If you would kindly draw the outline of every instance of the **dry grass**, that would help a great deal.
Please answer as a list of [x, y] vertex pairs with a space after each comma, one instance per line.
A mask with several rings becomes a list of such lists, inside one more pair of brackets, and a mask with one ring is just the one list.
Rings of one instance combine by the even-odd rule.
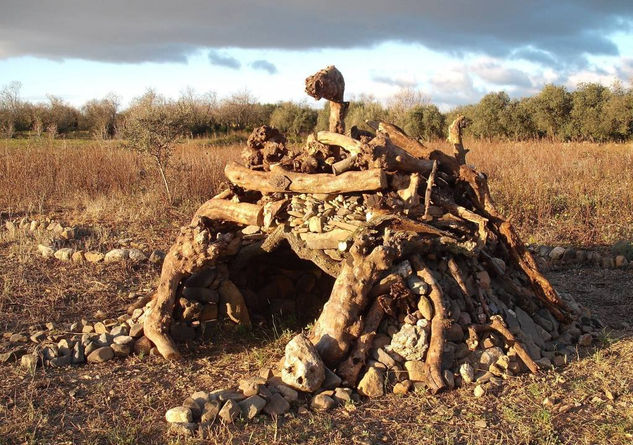
[[[420, 393], [401, 397], [393, 395], [326, 413], [291, 416], [278, 421], [262, 418], [253, 423], [214, 427], [208, 440], [191, 439], [190, 443], [325, 443], [596, 444], [625, 444], [633, 442], [633, 339], [614, 339], [629, 333], [607, 331], [602, 343], [560, 372], [518, 378], [476, 400], [469, 387], [435, 397]], [[183, 441], [168, 435], [163, 413], [195, 390], [221, 388], [278, 360], [291, 333], [283, 328], [246, 333], [225, 325], [212, 334], [210, 340], [185, 349], [186, 360], [177, 366], [153, 357], [135, 357], [102, 365], [39, 370], [32, 376], [14, 365], [0, 365], [0, 444], [31, 443], [87, 443], [102, 444], [179, 443]], [[158, 177], [150, 160], [108, 144], [56, 141], [53, 147], [22, 141], [0, 146], [0, 219], [37, 213], [92, 227], [88, 242], [95, 246], [115, 246], [120, 238], [130, 238], [151, 248], [168, 249], [180, 224], [189, 219], [194, 207], [217, 191], [224, 162], [237, 157], [238, 146], [211, 146], [208, 141], [193, 141], [178, 148], [171, 175], [178, 206], [167, 207]], [[620, 237], [631, 237], [633, 166], [630, 147], [593, 145], [472, 143], [470, 161], [490, 174], [492, 191], [503, 211], [514, 216], [525, 238], [544, 242], [601, 243]], [[84, 317], [94, 322], [95, 311], [102, 310], [108, 317], [120, 315], [131, 300], [130, 292], [145, 294], [154, 287], [160, 269], [148, 264], [138, 266], [61, 264], [53, 260], [43, 260], [33, 253], [39, 236], [20, 234], [9, 236], [3, 230], [0, 234], [0, 330], [13, 332], [52, 321], [63, 327]], [[633, 278], [629, 271], [569, 270], [550, 274], [558, 289], [572, 293], [613, 327], [629, 319], [633, 306], [630, 294]], [[553, 406], [542, 405], [546, 396], [555, 401]], [[570, 411], [559, 412], [567, 404]]]
[[[8, 216], [64, 210], [78, 210], [90, 217], [111, 219], [116, 217], [151, 220], [163, 214], [168, 207], [158, 172], [151, 158], [123, 148], [119, 142], [103, 143], [77, 140], [59, 141], [15, 140], [5, 144], [0, 153], [0, 206]], [[223, 171], [225, 163], [238, 157], [239, 153], [235, 146], [213, 145], [204, 140], [195, 140], [177, 146], [168, 171], [173, 196], [177, 205], [176, 210], [187, 210], [213, 195], [224, 178]]]
[[[184, 221], [193, 208], [215, 193], [223, 179], [223, 168], [227, 161], [238, 158], [241, 147], [237, 145], [217, 145], [205, 140], [193, 140], [178, 147], [168, 172], [177, 206], [167, 207], [158, 173], [150, 158], [122, 149], [119, 142], [101, 143], [76, 140], [66, 141], [50, 141], [19, 140], [6, 143], [0, 154], [0, 207], [8, 214], [40, 213], [60, 210], [81, 212], [76, 217], [86, 220], [133, 221], [144, 223], [167, 216], [172, 220]], [[561, 243], [583, 245], [609, 244], [620, 239], [633, 239], [633, 149], [630, 145], [532, 142], [517, 143], [472, 141], [468, 145], [471, 150], [469, 161], [488, 174], [493, 195], [503, 212], [511, 216], [525, 239], [533, 243]], [[446, 143], [438, 143], [441, 148], [448, 149]]]
[[468, 160], [481, 171], [489, 174], [491, 191], [502, 212], [512, 217], [526, 241], [542, 243], [567, 243], [580, 245], [609, 244], [620, 239], [631, 239], [633, 235], [633, 145], [535, 142], [511, 143], [498, 143], [473, 142], [467, 145], [471, 150]]

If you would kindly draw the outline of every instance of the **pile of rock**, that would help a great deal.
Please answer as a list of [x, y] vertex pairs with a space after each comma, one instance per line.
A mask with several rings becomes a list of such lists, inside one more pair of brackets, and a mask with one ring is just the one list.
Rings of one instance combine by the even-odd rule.
[[89, 363], [100, 363], [116, 358], [123, 358], [133, 353], [149, 355], [157, 355], [157, 351], [144, 335], [143, 326], [146, 308], [136, 308], [131, 315], [123, 315], [115, 319], [106, 319], [91, 324], [84, 320], [73, 323], [66, 328], [58, 328], [51, 322], [42, 327], [33, 326], [29, 331], [16, 333], [4, 332], [2, 340], [2, 349], [6, 351], [0, 355], [0, 363], [19, 361], [24, 368], [34, 371], [37, 366], [50, 367], [59, 367]]
[[607, 269], [633, 269], [633, 261], [629, 261], [625, 255], [619, 254], [614, 254], [610, 252], [584, 249], [577, 249], [572, 247], [554, 246], [531, 246], [531, 251], [539, 256], [540, 264], [543, 269], [574, 265], [585, 266], [590, 266]]
[[18, 231], [26, 232], [34, 234], [45, 232], [51, 235], [59, 238], [63, 240], [73, 240], [85, 234], [85, 230], [81, 228], [73, 226], [63, 226], [60, 222], [49, 218], [41, 219], [31, 219], [24, 217], [19, 220], [7, 220], [5, 223], [5, 228], [10, 233], [14, 233]]
[[237, 388], [221, 389], [209, 392], [199, 391], [184, 400], [181, 406], [173, 407], [166, 412], [165, 417], [170, 424], [172, 433], [183, 435], [204, 435], [214, 423], [231, 424], [239, 418], [248, 421], [261, 414], [273, 417], [285, 416], [287, 413], [302, 414], [309, 410], [324, 411], [340, 406], [349, 406], [360, 401], [360, 396], [350, 388], [340, 386], [342, 380], [325, 366], [310, 341], [302, 335], [297, 335], [288, 344], [286, 348], [287, 354], [280, 371], [268, 368], [261, 370], [258, 376], [240, 380]]
[[5, 228], [9, 233], [15, 234], [18, 230], [41, 238], [43, 234], [47, 241], [37, 245], [37, 251], [43, 258], [54, 258], [60, 261], [78, 263], [119, 263], [123, 262], [140, 263], [148, 261], [155, 264], [161, 264], [165, 255], [161, 250], [154, 250], [147, 255], [142, 249], [147, 247], [136, 243], [129, 239], [119, 240], [118, 244], [122, 247], [112, 249], [104, 253], [99, 251], [85, 249], [82, 240], [90, 233], [88, 229], [76, 226], [64, 226], [60, 222], [48, 218], [40, 220], [25, 217], [17, 221], [9, 220], [5, 222]]
[[160, 264], [164, 258], [164, 252], [157, 250], [152, 251], [148, 257], [144, 252], [137, 248], [116, 248], [104, 253], [97, 251], [86, 251], [69, 247], [64, 247], [56, 249], [51, 245], [39, 244], [36, 248], [43, 258], [54, 258], [61, 261], [77, 263], [120, 263], [124, 262], [139, 263], [147, 261], [156, 264]]

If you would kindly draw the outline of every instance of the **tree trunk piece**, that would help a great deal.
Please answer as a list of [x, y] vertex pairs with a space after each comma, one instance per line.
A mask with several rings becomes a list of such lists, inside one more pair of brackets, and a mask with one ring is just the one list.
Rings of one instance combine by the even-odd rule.
[[270, 172], [253, 171], [234, 162], [230, 162], [225, 168], [225, 174], [232, 183], [245, 189], [259, 191], [263, 193], [289, 192], [304, 193], [315, 193], [334, 194], [367, 191], [377, 191], [387, 187], [387, 179], [384, 171], [377, 169], [362, 171], [349, 171], [339, 175], [327, 174], [307, 174], [288, 171], [278, 166], [272, 167]]
[[375, 127], [372, 127], [388, 137], [393, 144], [401, 148], [413, 156], [422, 159], [436, 160], [439, 164], [439, 168], [448, 173], [455, 173], [459, 171], [459, 163], [452, 157], [439, 150], [430, 149], [422, 144], [418, 141], [408, 136], [400, 129], [394, 125], [384, 122], [374, 122]]
[[345, 133], [345, 117], [349, 108], [349, 102], [339, 102], [329, 101], [330, 108], [329, 125], [329, 130], [332, 132], [343, 134]]
[[359, 338], [357, 339], [351, 352], [345, 360], [340, 365], [337, 370], [337, 374], [343, 379], [343, 384], [351, 386], [355, 386], [359, 375], [366, 362], [370, 350], [378, 328], [384, 316], [384, 311], [377, 298], [374, 300], [363, 321], [363, 330]]
[[180, 358], [180, 354], [168, 331], [172, 321], [177, 289], [182, 279], [194, 273], [205, 266], [213, 264], [235, 246], [234, 241], [215, 240], [207, 228], [200, 222], [200, 218], [195, 218], [196, 222], [181, 228], [181, 232], [164, 259], [159, 283], [152, 306], [145, 319], [144, 326], [144, 334], [155, 345], [162, 356], [169, 360], [176, 360]]
[[205, 217], [214, 220], [219, 220], [235, 222], [240, 224], [247, 225], [262, 226], [264, 221], [264, 208], [260, 205], [248, 203], [240, 203], [224, 199], [214, 199], [207, 200], [196, 212], [192, 220], [195, 224], [198, 218]]
[[411, 258], [413, 265], [419, 275], [431, 288], [429, 296], [433, 304], [434, 314], [431, 324], [431, 337], [426, 357], [425, 365], [427, 373], [427, 386], [434, 395], [447, 387], [443, 377], [442, 362], [442, 357], [446, 340], [446, 332], [450, 326], [450, 322], [447, 318], [448, 311], [441, 288], [431, 271], [422, 261], [419, 256], [414, 255]]
[[454, 152], [454, 156], [458, 163], [462, 165], [466, 163], [466, 155], [470, 150], [465, 149], [462, 142], [462, 130], [466, 125], [466, 119], [464, 116], [460, 115], [452, 122], [449, 128], [448, 141], [453, 144]]
[[362, 240], [352, 246], [351, 255], [343, 264], [340, 272], [334, 284], [331, 294], [322, 311], [312, 331], [311, 339], [326, 364], [334, 369], [346, 355], [355, 337], [349, 330], [358, 322], [358, 317], [368, 303], [368, 295], [374, 283], [379, 277], [381, 272], [389, 268], [396, 255], [395, 249], [384, 246], [375, 247], [369, 255], [363, 255], [364, 246]]
[[429, 215], [429, 209], [431, 204], [432, 196], [432, 191], [434, 183], [436, 171], [437, 171], [437, 161], [433, 161], [433, 166], [431, 171], [428, 177], [426, 186], [425, 195], [425, 208], [423, 216], [424, 221], [428, 221], [433, 218]]

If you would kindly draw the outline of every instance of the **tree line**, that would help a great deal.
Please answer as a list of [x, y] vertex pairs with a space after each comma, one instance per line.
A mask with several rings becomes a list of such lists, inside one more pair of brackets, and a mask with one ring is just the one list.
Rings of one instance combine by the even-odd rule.
[[[444, 138], [448, 122], [459, 114], [465, 115], [470, 122], [467, 133], [476, 138], [513, 140], [544, 139], [563, 141], [622, 142], [633, 138], [633, 90], [618, 84], [608, 87], [595, 83], [584, 83], [571, 92], [563, 86], [547, 85], [534, 96], [513, 100], [503, 91], [486, 94], [477, 104], [458, 107], [444, 114], [418, 91], [407, 88], [383, 103], [371, 96], [361, 96], [351, 101], [346, 120], [347, 129], [355, 125], [365, 129], [365, 120], [385, 120], [400, 126], [411, 136], [425, 140]], [[154, 110], [161, 109], [160, 118], [169, 120], [182, 134], [192, 137], [213, 135], [251, 129], [264, 124], [274, 126], [292, 138], [327, 127], [328, 107], [316, 110], [304, 103], [285, 102], [274, 104], [260, 104], [249, 92], [240, 92], [220, 100], [215, 93], [198, 94], [189, 89], [175, 99], [168, 99], [151, 90], [133, 100], [126, 109], [122, 109], [118, 98], [114, 95], [88, 101], [82, 107], [75, 107], [52, 95], [43, 103], [32, 103], [21, 99], [19, 82], [13, 82], [0, 89], [0, 136], [7, 138], [22, 136], [72, 137], [77, 135], [105, 139], [124, 137], [124, 126], [151, 104]]]

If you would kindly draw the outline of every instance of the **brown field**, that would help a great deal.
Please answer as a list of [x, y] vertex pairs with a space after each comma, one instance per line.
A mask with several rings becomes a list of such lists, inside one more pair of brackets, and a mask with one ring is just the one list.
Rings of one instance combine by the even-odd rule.
[[[0, 204], [4, 217], [62, 211], [71, 213], [81, 221], [122, 220], [128, 222], [154, 221], [175, 212], [185, 221], [191, 209], [214, 194], [223, 180], [223, 166], [227, 161], [239, 159], [240, 146], [215, 144], [208, 140], [192, 140], [178, 146], [168, 171], [176, 205], [172, 208], [167, 205], [158, 173], [151, 159], [121, 148], [119, 142], [101, 143], [78, 140], [44, 142], [17, 140], [0, 146]], [[467, 145], [471, 150], [468, 160], [489, 176], [492, 193], [501, 210], [513, 219], [526, 242], [535, 243], [590, 245], [612, 244], [616, 240], [633, 238], [633, 144], [603, 144], [531, 142], [494, 142], [472, 141]], [[432, 145], [448, 150], [448, 144], [441, 142]]]
[[[633, 312], [633, 273], [629, 270], [567, 269], [547, 274], [558, 289], [569, 292], [599, 315], [608, 326], [599, 345], [578, 352], [578, 360], [561, 370], [513, 379], [498, 391], [475, 400], [469, 387], [435, 397], [424, 394], [393, 395], [325, 413], [213, 427], [210, 443], [410, 443], [624, 444], [633, 442], [633, 341], [621, 325]], [[207, 343], [189, 346], [184, 364], [174, 365], [153, 357], [132, 357], [99, 365], [40, 370], [31, 375], [14, 365], [0, 365], [0, 444], [29, 443], [178, 443], [178, 439], [167, 435], [164, 412], [196, 390], [215, 390], [280, 359], [284, 345], [297, 326], [280, 326], [272, 330], [258, 329], [250, 335], [227, 327]], [[50, 216], [65, 223], [92, 227], [87, 243], [93, 248], [109, 248], [125, 237], [151, 249], [167, 249], [196, 206], [215, 193], [223, 180], [222, 165], [239, 156], [239, 148], [196, 139], [178, 146], [169, 173], [176, 205], [168, 207], [152, 160], [120, 148], [118, 143], [20, 140], [0, 143], [0, 222], [25, 216]], [[633, 240], [633, 150], [632, 146], [533, 142], [519, 143], [471, 142], [470, 162], [489, 174], [492, 193], [503, 212], [512, 217], [526, 242], [603, 247], [621, 239]], [[83, 318], [93, 321], [97, 309], [109, 316], [119, 316], [134, 298], [130, 293], [148, 294], [156, 283], [160, 269], [153, 265], [76, 265], [41, 259], [34, 250], [38, 240], [29, 235], [10, 235], [2, 228], [0, 232], [0, 332], [14, 332], [50, 321], [61, 327]], [[542, 404], [547, 397], [553, 404]], [[190, 443], [209, 443], [192, 439]]]

